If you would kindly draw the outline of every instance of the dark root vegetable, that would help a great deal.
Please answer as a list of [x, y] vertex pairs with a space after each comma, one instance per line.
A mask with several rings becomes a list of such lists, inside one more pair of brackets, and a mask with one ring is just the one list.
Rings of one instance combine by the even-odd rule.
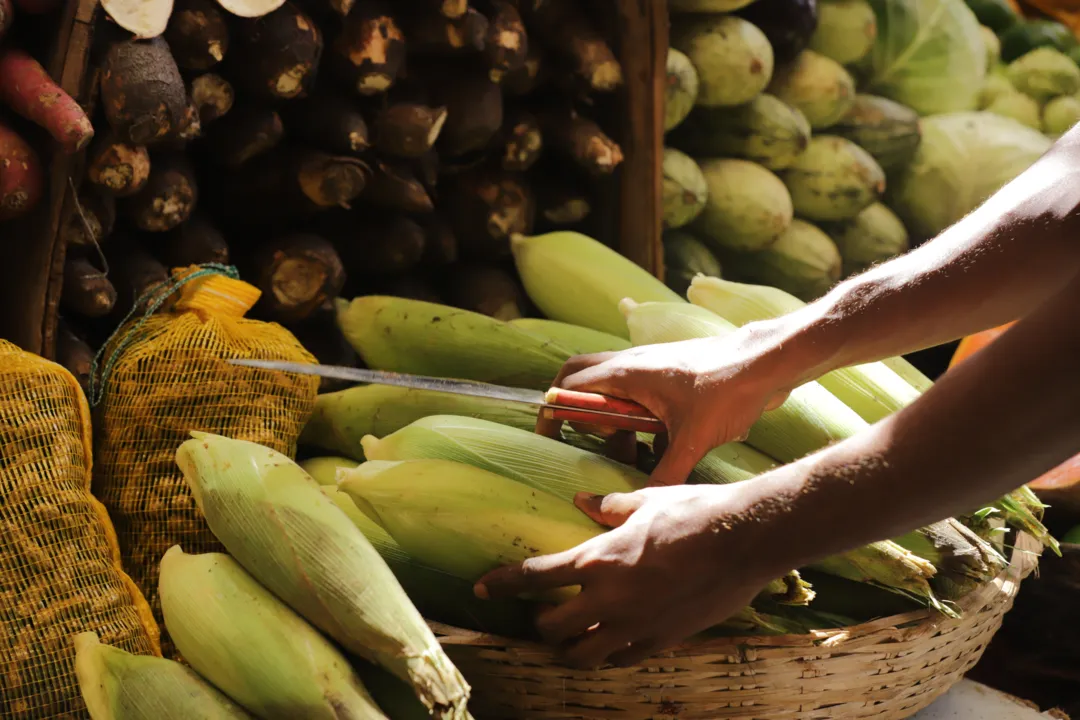
[[235, 92], [231, 84], [223, 77], [215, 73], [205, 73], [196, 77], [191, 81], [189, 90], [190, 96], [198, 109], [201, 124], [205, 126], [227, 114], [231, 109], [235, 101]]
[[168, 153], [153, 156], [149, 180], [142, 190], [123, 201], [125, 215], [134, 226], [141, 230], [151, 232], [165, 232], [178, 226], [189, 217], [197, 202], [198, 192], [194, 170], [184, 155], [180, 153]]
[[85, 257], [77, 254], [70, 254], [66, 260], [61, 297], [61, 304], [67, 311], [86, 318], [99, 318], [110, 314], [117, 301], [117, 291], [108, 277]]
[[87, 155], [87, 179], [93, 184], [118, 197], [130, 196], [143, 188], [148, 180], [150, 172], [150, 159], [149, 154], [144, 146], [127, 143], [111, 133], [93, 141]]
[[208, 129], [202, 145], [210, 162], [232, 168], [239, 167], [254, 158], [271, 150], [281, 142], [284, 136], [284, 126], [278, 113], [268, 106], [258, 105], [244, 105], [233, 108], [231, 112]]
[[17, 133], [6, 125], [0, 123], [0, 222], [19, 217], [33, 209], [40, 201], [44, 188], [44, 174], [39, 157], [30, 145]]
[[227, 75], [237, 87], [254, 96], [269, 100], [280, 100], [301, 97], [313, 88], [323, 49], [322, 33], [314, 20], [292, 3], [286, 2], [282, 7], [267, 15], [254, 19], [245, 19], [238, 22], [227, 63]]
[[332, 244], [321, 237], [311, 234], [297, 234], [276, 238], [261, 246], [253, 258], [250, 278], [263, 291], [259, 303], [259, 313], [281, 322], [297, 322], [308, 317], [328, 300], [337, 296], [345, 283], [345, 269]]
[[362, 96], [375, 95], [386, 91], [392, 86], [402, 70], [405, 59], [405, 37], [390, 11], [390, 6], [384, 2], [376, 0], [371, 2], [365, 2], [350, 12], [332, 45], [334, 69]]
[[59, 228], [59, 237], [66, 247], [101, 245], [114, 230], [116, 215], [115, 201], [113, 197], [100, 191], [94, 186], [83, 186], [79, 191], [70, 205], [69, 212]]
[[105, 114], [110, 126], [121, 139], [136, 145], [145, 145], [166, 139], [175, 133], [182, 124], [188, 105], [185, 85], [167, 44], [160, 37], [150, 41], [126, 41], [115, 43], [109, 48], [102, 65], [100, 81], [101, 98]]
[[208, 70], [224, 59], [229, 45], [229, 35], [225, 16], [218, 4], [212, 0], [179, 0], [171, 15], [164, 35], [178, 66], [187, 70], [200, 71]]
[[350, 98], [335, 92], [320, 92], [311, 97], [283, 107], [283, 116], [289, 135], [302, 141], [308, 145], [333, 153], [361, 156], [370, 147], [368, 126], [363, 115]]

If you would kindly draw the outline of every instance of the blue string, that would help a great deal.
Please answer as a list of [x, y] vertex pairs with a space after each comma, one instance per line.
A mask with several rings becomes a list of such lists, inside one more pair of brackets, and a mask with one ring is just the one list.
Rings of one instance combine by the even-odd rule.
[[[88, 386], [88, 399], [91, 407], [96, 407], [103, 398], [106, 383], [119, 356], [130, 344], [145, 323], [164, 303], [167, 299], [188, 283], [196, 279], [210, 275], [224, 275], [233, 279], [239, 279], [239, 273], [235, 267], [218, 263], [207, 263], [199, 266], [200, 269], [179, 279], [172, 277], [153, 286], [143, 293], [107, 340], [99, 350], [91, 364]], [[130, 328], [109, 357], [102, 370], [100, 382], [98, 378], [100, 362], [105, 351], [128, 322], [135, 316], [143, 302], [160, 291], [161, 295], [147, 305], [142, 318]]]

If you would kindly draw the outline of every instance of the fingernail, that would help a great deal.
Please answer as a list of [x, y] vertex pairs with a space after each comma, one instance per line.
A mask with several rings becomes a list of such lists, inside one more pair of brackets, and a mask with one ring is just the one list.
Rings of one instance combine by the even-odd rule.
[[474, 584], [474, 595], [480, 599], [487, 600], [490, 598], [487, 586], [481, 583]]

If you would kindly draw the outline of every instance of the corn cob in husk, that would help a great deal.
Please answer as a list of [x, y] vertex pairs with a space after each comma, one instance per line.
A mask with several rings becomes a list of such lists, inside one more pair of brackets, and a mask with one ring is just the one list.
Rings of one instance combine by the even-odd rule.
[[307, 620], [356, 655], [380, 665], [407, 682], [436, 716], [453, 720], [464, 717], [470, 687], [447, 656], [389, 568], [363, 534], [306, 473], [287, 457], [257, 444], [194, 432], [194, 439], [184, 443], [177, 452], [178, 463], [209, 526], [231, 555], [255, 578]]
[[101, 643], [94, 632], [84, 632], [73, 638], [76, 653], [75, 670], [82, 696], [92, 720], [248, 720], [251, 716], [191, 670], [177, 662], [156, 656], [130, 654], [124, 650]]
[[625, 350], [631, 348], [631, 343], [622, 337], [580, 326], [552, 320], [533, 318], [519, 318], [508, 321], [512, 326], [534, 334], [569, 350], [575, 355], [581, 355]]
[[639, 302], [657, 301], [682, 302], [681, 298], [645, 270], [606, 246], [587, 236], [572, 232], [555, 232], [532, 237], [514, 236], [510, 243], [517, 269], [530, 298], [547, 318], [589, 328], [625, 338], [629, 336], [617, 304], [627, 296]]
[[256, 716], [266, 718], [302, 717], [312, 720], [369, 720], [386, 719], [343, 654], [327, 639], [251, 577], [235, 560], [221, 553], [185, 554], [178, 545], [171, 547], [161, 561], [159, 589], [166, 628], [188, 665]]
[[338, 324], [347, 340], [354, 347], [368, 367], [378, 370], [471, 380], [527, 388], [546, 390], [572, 352], [556, 343], [502, 321], [478, 313], [423, 301], [385, 296], [365, 296], [350, 301], [337, 300]]

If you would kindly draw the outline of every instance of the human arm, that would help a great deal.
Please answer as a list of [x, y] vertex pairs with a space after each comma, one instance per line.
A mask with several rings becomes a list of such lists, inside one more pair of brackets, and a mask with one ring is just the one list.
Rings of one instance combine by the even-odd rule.
[[613, 530], [568, 551], [494, 571], [479, 581], [480, 596], [501, 597], [581, 584], [581, 595], [541, 615], [538, 626], [547, 641], [564, 647], [569, 663], [590, 668], [609, 661], [629, 665], [723, 620], [750, 601], [768, 580], [796, 567], [975, 508], [1037, 476], [1080, 451], [1080, 379], [1075, 358], [1080, 357], [1080, 325], [1074, 321], [1080, 302], [1080, 273], [1069, 285], [993, 344], [949, 373], [915, 403], [846, 441], [754, 479], [732, 485], [659, 488], [598, 498], [579, 498], [579, 507]]
[[[666, 424], [671, 435], [669, 450], [654, 476], [654, 484], [679, 484], [708, 449], [743, 436], [764, 409], [775, 406], [794, 388], [838, 368], [880, 359], [934, 345], [1024, 316], [1062, 288], [1080, 266], [1080, 130], [1073, 130], [1039, 161], [970, 215], [924, 246], [838, 285], [821, 299], [789, 315], [748, 325], [729, 337], [633, 349], [624, 353], [572, 358], [556, 382], [569, 389], [598, 392], [629, 398], [646, 406]], [[537, 430], [551, 435], [553, 428], [540, 423]]]

